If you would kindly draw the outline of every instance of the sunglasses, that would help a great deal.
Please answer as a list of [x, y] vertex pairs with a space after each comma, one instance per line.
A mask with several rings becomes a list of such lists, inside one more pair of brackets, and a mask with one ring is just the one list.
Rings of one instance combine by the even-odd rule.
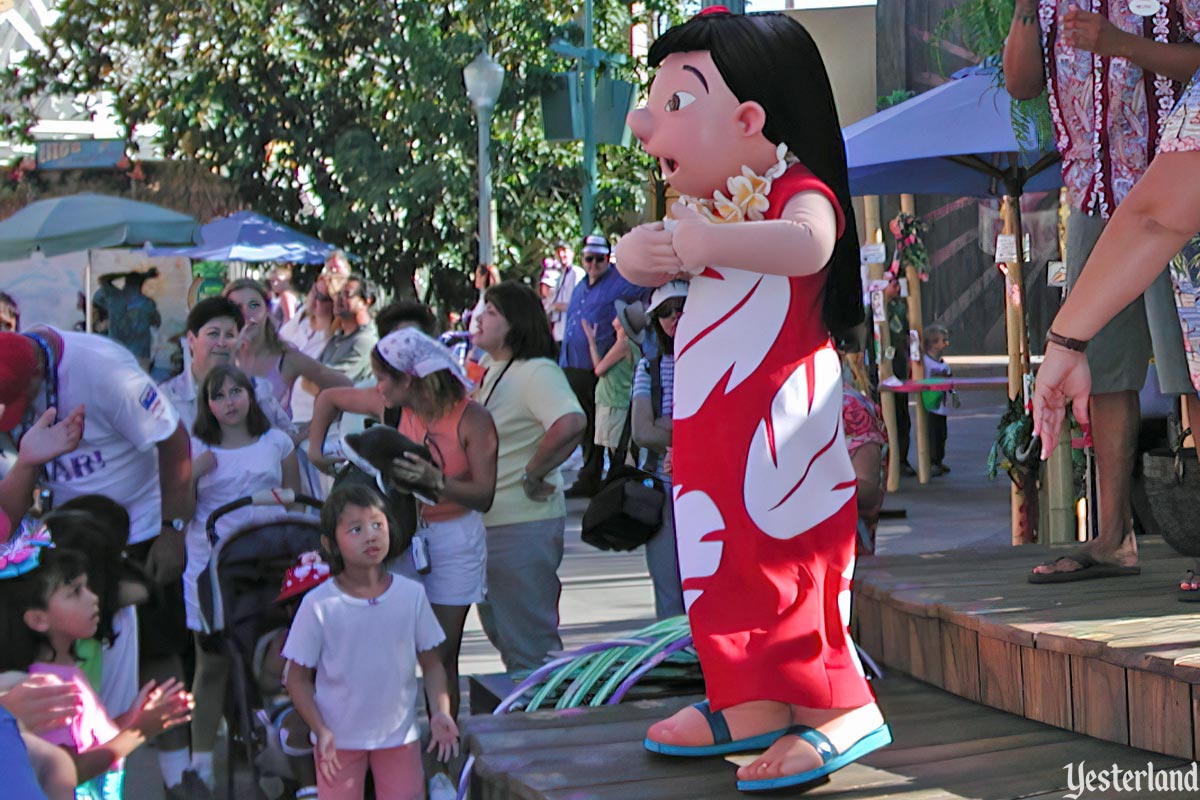
[[585, 255], [583, 258], [584, 263], [596, 263], [603, 262], [609, 259], [607, 255]]

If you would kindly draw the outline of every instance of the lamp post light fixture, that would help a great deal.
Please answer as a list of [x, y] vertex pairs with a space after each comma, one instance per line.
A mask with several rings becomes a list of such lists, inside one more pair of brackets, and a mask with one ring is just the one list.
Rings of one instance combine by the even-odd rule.
[[490, 153], [490, 128], [492, 112], [500, 94], [505, 74], [503, 67], [491, 59], [485, 48], [462, 70], [468, 97], [476, 112], [478, 131], [478, 170], [479, 264], [485, 267], [493, 263], [492, 192]]

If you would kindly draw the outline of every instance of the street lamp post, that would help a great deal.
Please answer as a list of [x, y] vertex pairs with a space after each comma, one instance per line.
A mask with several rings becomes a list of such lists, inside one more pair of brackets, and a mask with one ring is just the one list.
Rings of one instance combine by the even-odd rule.
[[490, 150], [490, 127], [492, 112], [501, 91], [505, 74], [503, 67], [492, 60], [485, 49], [462, 70], [468, 97], [476, 112], [478, 131], [478, 169], [479, 265], [486, 267], [493, 263], [492, 195]]

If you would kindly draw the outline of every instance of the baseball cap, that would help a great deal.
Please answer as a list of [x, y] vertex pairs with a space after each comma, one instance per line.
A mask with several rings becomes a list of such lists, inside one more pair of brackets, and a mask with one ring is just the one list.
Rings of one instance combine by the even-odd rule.
[[23, 334], [4, 332], [0, 334], [0, 406], [4, 406], [0, 417], [0, 432], [10, 431], [20, 423], [26, 413], [28, 402], [28, 390], [37, 373], [38, 363], [34, 342]]
[[322, 560], [319, 553], [314, 551], [301, 554], [294, 565], [286, 572], [279, 595], [275, 598], [276, 604], [302, 594], [319, 585], [330, 577], [330, 569], [327, 563]]
[[657, 308], [668, 300], [675, 298], [687, 298], [689, 285], [687, 281], [677, 279], [671, 281], [655, 290], [651, 296], [650, 302], [645, 313], [652, 315]]
[[611, 249], [607, 239], [604, 235], [593, 234], [585, 237], [582, 253], [590, 253], [609, 254]]

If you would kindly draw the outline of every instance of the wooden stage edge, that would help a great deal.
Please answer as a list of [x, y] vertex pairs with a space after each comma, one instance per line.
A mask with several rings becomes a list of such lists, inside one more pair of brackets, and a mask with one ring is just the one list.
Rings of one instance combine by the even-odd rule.
[[1178, 580], [1191, 563], [1156, 538], [1139, 538], [1141, 575], [1042, 586], [1028, 583], [1027, 576], [1034, 564], [1062, 554], [1064, 550], [1037, 546], [861, 558], [855, 573], [852, 628], [857, 642], [881, 664], [968, 700], [1091, 737], [1190, 760], [1200, 759], [1200, 603], [1182, 603], [1177, 600]]

